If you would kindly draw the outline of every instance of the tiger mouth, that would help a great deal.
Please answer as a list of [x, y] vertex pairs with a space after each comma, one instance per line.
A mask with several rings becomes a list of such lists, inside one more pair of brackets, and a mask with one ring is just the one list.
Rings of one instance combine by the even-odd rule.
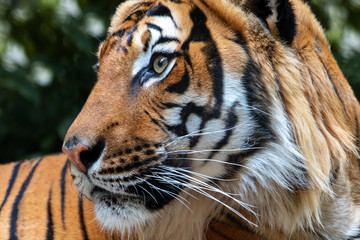
[[164, 181], [152, 180], [147, 180], [134, 185], [129, 186], [120, 193], [116, 192], [111, 192], [96, 185], [91, 192], [92, 201], [96, 203], [103, 203], [110, 208], [114, 206], [122, 206], [128, 202], [132, 201], [132, 205], [136, 204], [140, 205], [144, 205], [147, 209], [151, 210], [155, 210], [160, 209], [165, 205], [169, 203], [179, 195], [183, 187], [172, 183], [168, 183]]
[[90, 195], [94, 198], [92, 200], [96, 203], [101, 204], [105, 204], [108, 208], [112, 208], [115, 206], [120, 206], [125, 204], [123, 203], [129, 202], [141, 204], [143, 204], [143, 198], [137, 195], [125, 193], [114, 193], [106, 190], [97, 186], [95, 186]]

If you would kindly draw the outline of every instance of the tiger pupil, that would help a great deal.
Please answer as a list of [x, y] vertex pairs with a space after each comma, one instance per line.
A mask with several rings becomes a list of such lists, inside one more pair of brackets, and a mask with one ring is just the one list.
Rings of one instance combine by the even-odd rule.
[[154, 62], [153, 67], [156, 73], [160, 74], [161, 73], [164, 71], [168, 64], [168, 58], [163, 56], [160, 56], [156, 57], [156, 58]]

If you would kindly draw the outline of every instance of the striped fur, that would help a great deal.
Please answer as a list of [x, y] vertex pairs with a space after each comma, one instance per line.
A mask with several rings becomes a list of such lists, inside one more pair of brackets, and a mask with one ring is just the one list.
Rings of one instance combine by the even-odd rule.
[[0, 173], [1, 177], [0, 182], [1, 187], [0, 190], [0, 239], [24, 239], [28, 240], [35, 239], [108, 239], [118, 239], [117, 236], [101, 229], [100, 225], [94, 220], [93, 205], [89, 200], [80, 197], [74, 185], [68, 168], [69, 164], [64, 155], [54, 155], [48, 157], [3, 165], [0, 168]]
[[[170, 0], [146, 1], [130, 0], [120, 5], [114, 16], [106, 39], [99, 48], [98, 80], [83, 109], [68, 131], [63, 148], [71, 161], [70, 167], [77, 189], [92, 201], [96, 219], [107, 231], [120, 234], [126, 239], [350, 239], [360, 235], [360, 199], [358, 150], [359, 134], [359, 105], [333, 57], [322, 29], [306, 4], [299, 0], [284, 1], [242, 0]], [[7, 182], [9, 191], [4, 189], [4, 203], [12, 203], [13, 207], [6, 207], [11, 213], [19, 206], [43, 161], [33, 162], [24, 177], [13, 164]], [[42, 193], [47, 196], [43, 201], [44, 226], [54, 226], [67, 220], [62, 214], [70, 208], [59, 199], [59, 191], [51, 184]], [[76, 227], [81, 233], [100, 230], [89, 226], [85, 210]], [[16, 211], [9, 218], [9, 231], [19, 232], [18, 215]], [[43, 234], [50, 237], [57, 235], [56, 227], [47, 227]], [[24, 178], [17, 189], [12, 183], [18, 174]], [[11, 202], [9, 193], [13, 187], [18, 190]], [[73, 201], [72, 209], [79, 211], [79, 201]], [[60, 193], [67, 193], [60, 183]], [[58, 166], [57, 173], [65, 173]], [[54, 211], [55, 202], [60, 210]]]

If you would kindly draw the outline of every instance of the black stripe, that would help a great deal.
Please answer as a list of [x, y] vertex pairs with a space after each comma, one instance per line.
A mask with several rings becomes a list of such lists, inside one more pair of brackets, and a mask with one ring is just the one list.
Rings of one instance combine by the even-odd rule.
[[[145, 14], [144, 11], [145, 10], [138, 10], [132, 13], [127, 17], [125, 19], [122, 23], [124, 23], [128, 21], [134, 20], [135, 21], [139, 19], [139, 17], [143, 16]], [[135, 17], [133, 20], [134, 15]]]
[[144, 76], [145, 74], [148, 70], [148, 66], [144, 67], [140, 70], [138, 72], [132, 79], [130, 83], [131, 90], [131, 94], [135, 96], [139, 89], [139, 88], [144, 82]]
[[9, 196], [14, 184], [19, 171], [20, 165], [21, 165], [19, 161], [14, 167], [12, 171], [12, 174], [10, 179], [8, 185], [5, 196], [2, 203], [0, 207], [0, 213]]
[[155, 45], [165, 43], [174, 42], [178, 42], [176, 43], [180, 42], [180, 40], [176, 38], [162, 37], [153, 45]]
[[338, 163], [334, 163], [334, 160], [332, 160], [332, 164], [330, 174], [330, 178], [329, 183], [330, 181], [330, 186], [331, 186], [336, 182], [338, 175], [339, 168], [340, 168]]
[[14, 202], [12, 208], [10, 223], [10, 238], [11, 240], [15, 240], [18, 239], [16, 234], [17, 232], [17, 223], [19, 211], [19, 205], [22, 198], [32, 178], [35, 171], [39, 164], [42, 160], [42, 158], [37, 161], [37, 162], [31, 170], [25, 181], [23, 183], [17, 196], [16, 197]]
[[146, 40], [146, 42], [144, 44], [143, 52], [147, 52], [148, 51], [151, 38], [152, 37], [148, 37]]
[[[357, 115], [356, 108], [355, 111], [355, 143], [358, 150], [357, 150], [359, 154], [360, 141], [359, 137], [360, 137], [358, 117]], [[359, 169], [360, 171], [360, 158], [358, 158], [358, 163]]]
[[124, 45], [119, 44], [116, 49], [116, 51], [122, 50], [123, 53], [127, 54], [128, 52], [127, 47], [123, 46]]
[[[264, 25], [268, 28], [267, 19], [269, 16], [273, 14], [271, 7], [271, 5], [268, 0], [252, 0], [251, 3], [252, 4], [247, 4], [243, 6], [245, 12], [250, 12], [252, 13], [260, 19]], [[276, 1], [279, 2], [284, 2], [282, 1]]]
[[154, 24], [150, 23], [146, 23], [147, 27], [153, 29], [158, 30], [156, 31], [162, 32], [162, 28], [161, 28], [158, 26]]
[[318, 55], [318, 58], [322, 64], [328, 76], [334, 90], [343, 107], [345, 113], [347, 114], [346, 107], [344, 102], [340, 95], [340, 94], [332, 77], [328, 70], [328, 69], [320, 57]]
[[111, 37], [118, 36], [116, 37], [122, 38], [127, 30], [129, 29], [127, 28], [123, 29], [121, 29], [113, 33], [112, 33]]
[[171, 14], [171, 11], [165, 6], [160, 3], [160, 4], [157, 5], [149, 9], [148, 13], [147, 11], [147, 15], [148, 17], [159, 16], [165, 16], [170, 17], [173, 21], [173, 18]]
[[[173, 184], [157, 178], [153, 178], [149, 179], [142, 183], [133, 186], [129, 186], [126, 190], [126, 192], [139, 195], [144, 196], [145, 206], [148, 210], [158, 210], [162, 208], [176, 198], [174, 197], [180, 194], [184, 184], [185, 184], [190, 180], [186, 176], [178, 175], [180, 176], [166, 175], [174, 181]], [[153, 188], [155, 185], [159, 190]]]
[[278, 14], [277, 18], [276, 25], [278, 29], [280, 38], [286, 43], [286, 44], [291, 45], [297, 32], [297, 27], [295, 14], [292, 7], [291, 3], [287, 0], [285, 1], [279, 1], [279, 3], [277, 6], [277, 14]]
[[[153, 6], [153, 2], [141, 2], [143, 3], [139, 3], [136, 8], [134, 8], [132, 13], [127, 17], [125, 19], [122, 23], [133, 20], [133, 21], [137, 22], [139, 21], [144, 17], [147, 10], [152, 4]], [[141, 8], [143, 9], [140, 9]]]
[[167, 132], [166, 131], [163, 126], [158, 122], [160, 121], [158, 121], [152, 117], [149, 113], [149, 111], [148, 113], [145, 109], [144, 111], [146, 115], [147, 114], [151, 120], [151, 122], [158, 126], [163, 132]]
[[[197, 107], [195, 103], [191, 102], [186, 105], [187, 106], [182, 107], [181, 114], [180, 112], [181, 123], [177, 125], [166, 125], [167, 129], [172, 132], [176, 134], [178, 136], [183, 136], [188, 134], [188, 132], [186, 126], [187, 119], [192, 113], [197, 115], [198, 116], [203, 119], [208, 119], [208, 112], [202, 107]], [[198, 139], [198, 137], [190, 138], [192, 142], [193, 140], [194, 139]]]
[[[272, 104], [269, 97], [263, 82], [260, 70], [252, 61], [251, 57], [249, 61], [242, 77], [244, 86], [246, 90], [246, 96], [248, 105], [251, 106], [250, 112], [252, 119], [254, 119], [257, 124], [253, 127], [257, 127], [256, 133], [258, 141], [268, 139], [266, 140], [274, 139], [276, 135], [273, 132], [270, 125], [270, 121], [269, 117], [270, 115], [269, 108]], [[257, 141], [256, 139], [253, 141]]]
[[[358, 233], [353, 236], [346, 238], [346, 240], [358, 240], [360, 237], [360, 230], [359, 233]], [[358, 226], [358, 229], [360, 229], [360, 226]]]
[[69, 160], [66, 160], [65, 164], [62, 169], [61, 174], [60, 186], [61, 194], [60, 192], [61, 198], [61, 217], [64, 230], [65, 228], [65, 197], [66, 199], [65, 195], [66, 177], [67, 170], [69, 165]]
[[241, 33], [239, 33], [239, 32], [235, 34], [235, 38], [233, 39], [229, 38], [227, 39], [233, 42], [240, 46], [246, 53], [246, 54], [251, 60], [251, 55], [249, 50], [247, 44], [246, 40], [244, 38]]
[[133, 10], [136, 10], [140, 8], [141, 7], [149, 7], [154, 4], [152, 3], [154, 2], [140, 2], [136, 8]]
[[242, 219], [237, 218], [231, 214], [229, 213], [227, 213], [226, 216], [226, 218], [228, 218], [232, 224], [235, 224], [237, 228], [245, 231], [255, 235], [259, 236], [254, 230], [248, 227], [245, 223], [240, 220]]
[[175, 103], [169, 102], [163, 102], [161, 103], [164, 107], [165, 108], [169, 109], [172, 108], [181, 107], [181, 105]]
[[172, 15], [170, 10], [165, 6], [160, 3], [156, 6], [151, 8], [147, 13], [148, 18], [149, 17], [156, 16], [165, 16], [170, 18], [173, 23], [174, 23], [175, 27], [178, 27]]
[[47, 226], [47, 231], [46, 238], [47, 240], [51, 240], [54, 239], [54, 231], [53, 226], [54, 226], [52, 217], [51, 202], [52, 189], [50, 189], [48, 198], [47, 207], [47, 215], [48, 219]]
[[161, 120], [166, 121], [166, 119], [153, 107], [151, 107], [153, 111]]
[[215, 119], [220, 115], [220, 109], [222, 105], [223, 99], [223, 75], [222, 60], [216, 45], [206, 24], [207, 19], [204, 13], [198, 8], [194, 8], [190, 13], [190, 17], [193, 23], [193, 27], [191, 32], [189, 38], [184, 45], [188, 44], [191, 42], [205, 42], [206, 46], [202, 48], [201, 52], [202, 51], [206, 57], [206, 62], [209, 73], [213, 82], [213, 95], [216, 99], [216, 103], [212, 114]]
[[[265, 144], [268, 140], [273, 139], [274, 140], [276, 136], [271, 128], [269, 116], [270, 116], [269, 110], [268, 106], [272, 106], [271, 105], [270, 99], [267, 92], [266, 93], [266, 88], [262, 80], [260, 68], [259, 66], [255, 65], [248, 47], [246, 42], [243, 36], [239, 32], [232, 41], [240, 46], [247, 54], [249, 61], [245, 70], [243, 74], [242, 81], [244, 85], [246, 94], [247, 104], [253, 108], [249, 109], [251, 116], [256, 122], [255, 126], [256, 128], [252, 144], [261, 145]], [[260, 144], [259, 141], [264, 143]]]
[[185, 72], [182, 77], [180, 81], [176, 83], [169, 85], [165, 90], [169, 92], [174, 93], [183, 94], [188, 88], [190, 84], [189, 74], [187, 68], [186, 70], [186, 66], [184, 66], [185, 68]]
[[[219, 231], [215, 228], [210, 225], [209, 229], [217, 234], [217, 235], [221, 236], [221, 239], [224, 240], [235, 240], [232, 238], [227, 237], [229, 236], [224, 235], [224, 233]], [[221, 224], [223, 224], [222, 222]]]
[[78, 207], [80, 219], [80, 223], [82, 231], [83, 239], [85, 240], [89, 240], [86, 227], [84, 216], [83, 209], [83, 200], [80, 196], [79, 198]]
[[[213, 150], [210, 154], [208, 158], [209, 159], [211, 159], [218, 151], [216, 150], [220, 149], [226, 145], [227, 145], [233, 132], [234, 128], [238, 122], [238, 119], [236, 114], [235, 113], [235, 109], [237, 105], [237, 103], [235, 103], [231, 108], [229, 113], [225, 122], [225, 129], [228, 129], [226, 132], [225, 136], [218, 142], [217, 142], [216, 146], [212, 148]], [[208, 162], [208, 160], [207, 160], [203, 163]]]
[[[156, 45], [165, 43], [174, 42], [179, 43], [180, 41], [180, 40], [176, 38], [162, 37], [150, 47], [152, 48], [150, 49], [153, 49]], [[173, 57], [177, 57], [181, 55], [179, 52], [174, 52], [170, 54], [168, 53], [169, 54], [164, 53], [164, 55], [170, 55], [173, 59]], [[148, 41], [145, 43], [144, 52], [146, 52], [149, 46], [149, 41], [151, 39], [148, 39]]]
[[127, 38], [128, 36], [127, 42], [127, 46], [130, 47], [131, 47], [133, 38], [133, 34], [137, 31], [138, 27], [138, 25], [136, 25], [130, 29], [126, 34]]
[[359, 149], [360, 145], [358, 144], [360, 144], [359, 140], [360, 136], [359, 136], [360, 134], [359, 129], [360, 131], [359, 126], [359, 124], [358, 119], [359, 121], [356, 110], [355, 108], [355, 139], [356, 137], [355, 142], [356, 145]]

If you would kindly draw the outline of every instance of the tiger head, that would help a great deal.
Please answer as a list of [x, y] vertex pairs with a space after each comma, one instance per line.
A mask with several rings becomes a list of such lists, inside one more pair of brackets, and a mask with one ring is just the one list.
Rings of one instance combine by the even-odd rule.
[[[302, 206], [294, 203], [294, 208], [282, 210], [286, 202], [309, 189], [326, 189], [330, 168], [320, 160], [312, 161], [322, 152], [323, 146], [314, 136], [317, 132], [306, 93], [302, 92], [301, 64], [291, 48], [296, 32], [296, 20], [293, 14], [282, 14], [278, 12], [280, 7], [285, 11], [291, 11], [294, 5], [304, 4], [296, 0], [291, 4], [287, 1], [256, 1], [252, 4], [245, 4], [252, 1], [202, 0], [130, 0], [119, 6], [112, 20], [106, 40], [101, 44], [98, 52], [99, 62], [97, 72], [98, 80], [82, 110], [68, 131], [64, 143], [63, 150], [71, 161], [71, 171], [79, 191], [95, 203], [95, 210], [98, 220], [107, 228], [120, 231], [144, 228], [157, 222], [172, 221], [180, 216], [189, 216], [184, 220], [200, 225], [223, 212], [230, 212], [251, 224], [257, 224], [257, 214], [270, 218], [276, 218], [267, 207], [269, 202], [283, 214], [294, 214]], [[313, 200], [303, 201], [311, 209], [316, 207]], [[310, 216], [299, 216], [302, 220]]]

